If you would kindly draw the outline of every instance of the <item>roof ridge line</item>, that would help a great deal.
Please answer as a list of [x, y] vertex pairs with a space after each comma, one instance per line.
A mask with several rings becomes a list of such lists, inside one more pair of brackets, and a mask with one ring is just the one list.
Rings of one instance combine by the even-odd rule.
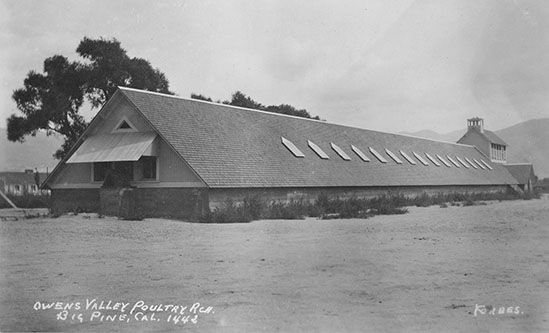
[[[311, 121], [323, 123], [328, 123], [325, 121], [315, 119], [302, 117], [291, 115], [261, 110], [243, 107], [227, 104], [210, 101], [200, 100], [202, 99], [196, 99], [185, 97], [150, 91], [142, 90], [133, 88], [118, 86], [118, 88], [122, 90], [126, 90], [143, 93], [151, 94], [166, 97], [174, 98], [189, 101], [221, 106], [238, 109], [240, 110], [257, 112], [271, 115], [288, 117], [298, 119]], [[332, 122], [328, 124], [333, 124]]]
[[260, 110], [242, 107], [226, 104], [184, 97], [157, 92], [144, 90], [122, 86], [118, 86], [118, 89], [160, 96], [173, 98], [188, 101], [208, 104], [236, 109], [246, 111], [256, 112], [276, 116], [289, 117], [294, 119], [317, 122], [319, 123], [343, 127], [374, 132], [418, 139], [429, 141], [442, 143], [468, 147], [473, 147], [475, 146], [464, 144], [440, 140], [426, 138], [415, 136], [383, 131], [345, 125], [315, 119], [296, 116]]

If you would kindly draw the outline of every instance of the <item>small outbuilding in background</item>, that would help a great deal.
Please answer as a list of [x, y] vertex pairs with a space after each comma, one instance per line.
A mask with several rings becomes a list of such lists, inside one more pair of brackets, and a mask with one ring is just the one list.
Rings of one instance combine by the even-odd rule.
[[507, 163], [509, 164], [504, 164], [504, 166], [514, 178], [518, 180], [518, 185], [523, 191], [528, 192], [533, 191], [535, 182], [537, 181], [537, 176], [535, 176], [533, 165], [530, 163]]

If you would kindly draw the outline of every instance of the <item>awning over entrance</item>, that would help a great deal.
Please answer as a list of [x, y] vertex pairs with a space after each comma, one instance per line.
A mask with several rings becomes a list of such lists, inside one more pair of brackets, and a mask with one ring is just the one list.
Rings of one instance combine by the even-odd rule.
[[132, 132], [130, 133], [100, 135], [88, 137], [66, 163], [79, 163], [102, 162], [127, 161], [137, 161], [140, 157], [146, 153], [150, 155], [152, 150], [152, 144], [157, 135], [156, 132]]

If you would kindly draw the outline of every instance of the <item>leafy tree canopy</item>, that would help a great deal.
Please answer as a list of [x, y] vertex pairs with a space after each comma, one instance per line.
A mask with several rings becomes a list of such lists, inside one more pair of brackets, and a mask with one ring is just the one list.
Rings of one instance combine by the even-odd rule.
[[194, 99], [207, 101], [212, 102], [212, 99], [208, 97], [204, 96], [200, 94], [191, 93], [191, 98]]
[[[231, 105], [270, 112], [283, 114], [313, 119], [320, 120], [320, 116], [311, 116], [307, 110], [303, 109], [298, 109], [290, 105], [286, 104], [275, 105], [265, 106], [262, 104], [253, 100], [252, 98], [246, 95], [240, 91], [236, 91], [232, 96], [231, 101], [224, 101], [223, 104]], [[212, 101], [212, 99], [208, 97], [198, 94], [192, 93], [190, 98], [208, 101]]]
[[87, 126], [86, 120], [78, 113], [85, 100], [89, 101], [94, 109], [102, 106], [115, 92], [118, 85], [171, 94], [168, 81], [163, 73], [152, 67], [148, 60], [140, 58], [130, 58], [117, 39], [92, 39], [84, 37], [76, 51], [85, 60], [71, 62], [65, 56], [55, 55], [44, 60], [43, 73], [29, 72], [23, 83], [23, 87], [14, 91], [12, 97], [22, 115], [12, 114], [7, 120], [8, 140], [23, 142], [26, 136], [35, 134], [40, 130], [45, 130], [47, 134], [57, 133], [65, 137], [65, 142], [54, 156], [60, 159], [64, 157], [72, 145], [76, 142]]

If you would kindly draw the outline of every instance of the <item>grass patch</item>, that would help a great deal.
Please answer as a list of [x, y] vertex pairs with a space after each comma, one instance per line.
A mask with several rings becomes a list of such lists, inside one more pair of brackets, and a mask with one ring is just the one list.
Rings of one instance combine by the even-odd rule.
[[209, 223], [244, 223], [259, 219], [261, 218], [262, 202], [258, 199], [245, 198], [242, 204], [238, 205], [228, 198], [221, 207], [218, 207], [206, 215], [199, 218], [200, 222]]
[[331, 197], [326, 193], [321, 193], [314, 202], [302, 199], [286, 201], [276, 201], [266, 202], [257, 196], [246, 196], [241, 203], [237, 204], [228, 198], [223, 204], [199, 219], [199, 221], [209, 223], [225, 223], [248, 222], [260, 219], [302, 219], [306, 217], [317, 217], [322, 219], [362, 218], [363, 219], [377, 215], [385, 215], [404, 214], [408, 212], [407, 206], [426, 207], [436, 205], [442, 208], [446, 208], [450, 206], [469, 206], [486, 204], [482, 201], [493, 200], [527, 200], [540, 197], [539, 193], [521, 193], [511, 190], [504, 192], [458, 193], [443, 193], [431, 194], [423, 193], [413, 197], [409, 197], [399, 194], [382, 195], [374, 198], [361, 198], [353, 197], [347, 198]]

